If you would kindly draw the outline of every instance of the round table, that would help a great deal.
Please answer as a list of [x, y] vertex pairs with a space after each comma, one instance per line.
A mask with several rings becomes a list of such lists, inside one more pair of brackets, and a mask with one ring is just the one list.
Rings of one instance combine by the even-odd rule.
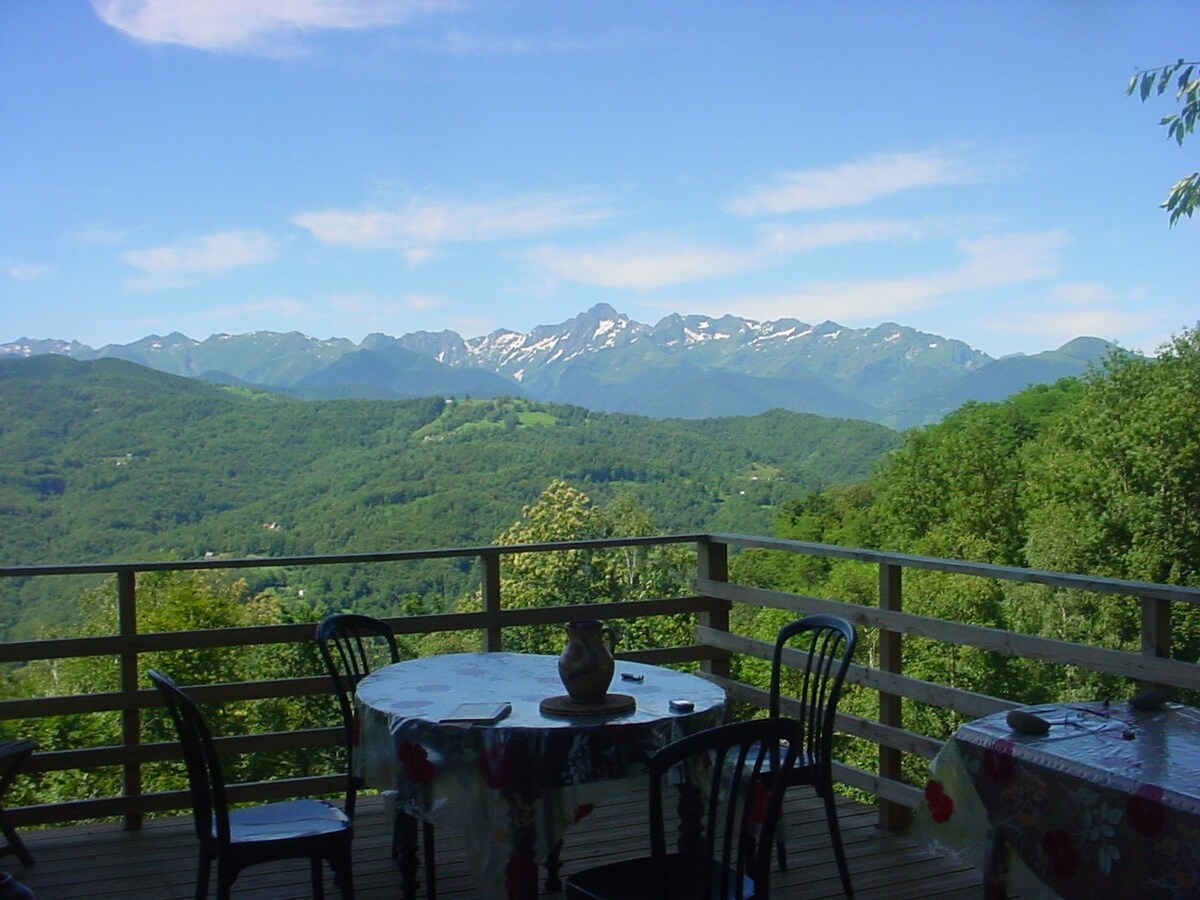
[[[468, 827], [468, 861], [476, 871], [480, 897], [536, 896], [536, 859], [543, 859], [570, 826], [593, 805], [628, 789], [621, 780], [643, 776], [648, 757], [673, 740], [724, 721], [724, 690], [697, 676], [652, 666], [618, 660], [610, 692], [632, 695], [636, 705], [632, 711], [604, 717], [546, 715], [539, 708], [542, 699], [564, 693], [554, 656], [509, 653], [443, 654], [382, 667], [362, 680], [357, 687], [358, 726], [355, 768], [369, 786], [396, 791], [404, 811], [435, 823], [458, 822]], [[442, 722], [462, 702], [510, 702], [511, 714], [495, 724]], [[692, 712], [679, 713], [668, 704], [675, 699], [692, 701]], [[642, 681], [622, 679], [623, 674], [641, 677]]]

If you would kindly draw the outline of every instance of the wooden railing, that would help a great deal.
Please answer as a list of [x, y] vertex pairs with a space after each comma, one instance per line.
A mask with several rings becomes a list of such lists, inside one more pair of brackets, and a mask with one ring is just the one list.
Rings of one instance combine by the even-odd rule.
[[[389, 618], [400, 635], [478, 631], [486, 651], [502, 650], [506, 627], [561, 624], [576, 618], [639, 618], [687, 613], [696, 615], [695, 641], [687, 646], [626, 650], [621, 657], [657, 664], [693, 664], [700, 674], [725, 687], [731, 699], [766, 707], [766, 690], [731, 678], [731, 659], [738, 654], [769, 660], [772, 643], [730, 631], [730, 611], [739, 604], [784, 610], [796, 616], [829, 611], [848, 617], [862, 630], [878, 632], [877, 666], [853, 665], [848, 681], [879, 695], [877, 717], [839, 715], [840, 731], [878, 746], [878, 764], [872, 771], [841, 764], [836, 773], [843, 782], [877, 797], [884, 827], [902, 827], [922, 792], [901, 777], [905, 755], [931, 760], [942, 740], [905, 729], [902, 700], [940, 707], [971, 718], [1020, 705], [1020, 698], [993, 697], [905, 676], [903, 664], [904, 639], [920, 637], [1191, 690], [1200, 690], [1200, 665], [1170, 658], [1172, 606], [1200, 603], [1200, 590], [826, 545], [729, 534], [694, 534], [653, 537], [333, 556], [46, 566], [0, 567], [0, 579], [98, 575], [115, 578], [118, 596], [118, 632], [105, 636], [0, 643], [0, 664], [19, 665], [36, 660], [105, 656], [119, 660], [118, 691], [0, 701], [0, 722], [116, 710], [122, 718], [121, 739], [117, 746], [44, 749], [32, 758], [32, 773], [120, 766], [123, 777], [121, 795], [21, 807], [11, 811], [16, 824], [44, 824], [116, 816], [136, 828], [146, 814], [189, 807], [186, 792], [145, 793], [141, 785], [144, 764], [178, 757], [174, 743], [142, 743], [142, 711], [160, 703], [145, 681], [143, 653], [310, 642], [314, 632], [311, 623], [160, 633], [138, 632], [137, 575], [147, 572], [400, 563], [433, 559], [474, 559], [480, 564], [483, 605], [480, 612]], [[911, 614], [903, 610], [903, 572], [923, 570], [1135, 598], [1141, 608], [1142, 648], [1135, 652], [1078, 644]], [[696, 548], [695, 593], [685, 597], [525, 609], [502, 609], [500, 563], [506, 555], [661, 545], [690, 544]], [[741, 586], [729, 581], [729, 551], [752, 548], [856, 561], [878, 568], [878, 596], [875, 606]], [[328, 694], [327, 677], [317, 671], [305, 677], [189, 687], [202, 702], [224, 702]], [[341, 731], [329, 727], [221, 738], [222, 752], [241, 753], [336, 747]], [[338, 793], [342, 777], [331, 772], [307, 777], [237, 785], [230, 792], [236, 801]]]

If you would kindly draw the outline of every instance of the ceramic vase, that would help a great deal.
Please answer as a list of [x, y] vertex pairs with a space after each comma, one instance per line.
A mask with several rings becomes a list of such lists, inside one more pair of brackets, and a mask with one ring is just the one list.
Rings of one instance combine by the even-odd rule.
[[615, 668], [613, 653], [615, 649], [615, 635], [612, 629], [598, 620], [581, 620], [566, 624], [567, 642], [558, 662], [560, 677], [572, 701], [581, 704], [597, 704], [605, 701]]

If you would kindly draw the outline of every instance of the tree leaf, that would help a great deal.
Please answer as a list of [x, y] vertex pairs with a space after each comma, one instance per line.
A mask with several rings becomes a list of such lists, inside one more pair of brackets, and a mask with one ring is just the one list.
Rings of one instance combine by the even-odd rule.
[[1156, 93], [1163, 95], [1169, 84], [1176, 67], [1168, 66], [1163, 68], [1158, 79]]

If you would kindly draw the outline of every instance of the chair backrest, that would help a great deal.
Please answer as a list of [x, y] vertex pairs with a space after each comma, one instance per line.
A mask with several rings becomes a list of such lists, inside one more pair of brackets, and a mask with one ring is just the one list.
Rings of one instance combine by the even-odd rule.
[[831, 615], [812, 615], [785, 625], [777, 635], [773, 657], [770, 689], [769, 712], [772, 717], [780, 716], [780, 700], [784, 649], [793, 643], [793, 649], [807, 653], [802, 667], [795, 668], [800, 679], [794, 695], [801, 705], [800, 722], [803, 728], [802, 748], [805, 756], [800, 763], [830, 764], [835, 717], [844, 679], [857, 643], [857, 634], [850, 622], [843, 618]]
[[202, 842], [211, 844], [215, 836], [218, 844], [227, 845], [230, 840], [228, 805], [224, 778], [211, 733], [195, 702], [182, 691], [172, 679], [153, 668], [147, 674], [161, 694], [179, 736], [187, 772], [193, 807], [195, 831]]
[[768, 898], [771, 855], [785, 784], [778, 778], [769, 790], [759, 776], [777, 750], [788, 767], [794, 762], [800, 737], [800, 724], [793, 719], [771, 718], [730, 723], [693, 734], [667, 745], [648, 762], [651, 782], [650, 804], [651, 854], [661, 860], [667, 853], [664, 795], [668, 773], [686, 774], [686, 781], [700, 796], [679, 800], [680, 811], [690, 804], [700, 816], [702, 833], [690, 833], [692, 847], [681, 841], [680, 853], [698, 853], [695, 865], [686, 866], [686, 878], [695, 878], [695, 884], [656, 884], [660, 896], [688, 896], [737, 900], [752, 896], [758, 900]]
[[354, 711], [353, 698], [358, 682], [380, 664], [399, 662], [398, 646], [392, 628], [385, 622], [365, 615], [339, 613], [325, 616], [317, 625], [315, 635], [321, 656], [334, 687], [344, 725], [348, 768], [352, 768], [351, 763], [354, 741]]

